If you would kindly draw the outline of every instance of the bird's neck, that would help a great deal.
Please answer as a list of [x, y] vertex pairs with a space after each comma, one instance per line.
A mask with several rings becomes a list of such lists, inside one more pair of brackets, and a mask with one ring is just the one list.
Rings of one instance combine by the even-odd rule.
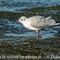
[[30, 24], [30, 21], [26, 21], [22, 24], [27, 28], [29, 28]]

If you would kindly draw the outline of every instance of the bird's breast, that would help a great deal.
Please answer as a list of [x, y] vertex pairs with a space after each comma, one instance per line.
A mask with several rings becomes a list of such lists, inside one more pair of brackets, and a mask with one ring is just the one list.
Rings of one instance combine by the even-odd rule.
[[23, 25], [27, 28], [31, 30], [37, 30], [38, 29], [39, 30], [41, 28], [35, 28], [31, 26], [31, 21], [27, 21], [29, 22], [25, 22]]

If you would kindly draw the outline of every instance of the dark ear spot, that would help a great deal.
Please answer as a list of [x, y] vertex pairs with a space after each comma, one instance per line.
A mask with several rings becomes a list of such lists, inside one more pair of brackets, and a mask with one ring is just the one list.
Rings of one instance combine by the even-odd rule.
[[24, 20], [25, 22], [25, 19]]

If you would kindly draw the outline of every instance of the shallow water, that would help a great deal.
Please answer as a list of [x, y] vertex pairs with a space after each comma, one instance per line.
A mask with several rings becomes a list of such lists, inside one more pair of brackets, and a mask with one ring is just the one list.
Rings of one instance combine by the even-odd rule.
[[[25, 28], [22, 24], [18, 23], [17, 23], [14, 21], [9, 20], [5, 19], [0, 19], [0, 30], [1, 34], [0, 32], [1, 36], [3, 36], [8, 37], [6, 36], [15, 37], [19, 37], [23, 36], [27, 37], [31, 36], [29, 37], [36, 37], [37, 35], [38, 34], [34, 31], [29, 30]], [[52, 27], [44, 29], [46, 30], [41, 30], [40, 32], [42, 39], [47, 38], [54, 37], [55, 34], [59, 34], [58, 33], [60, 29], [60, 26], [54, 26]], [[3, 37], [2, 39], [4, 39]]]

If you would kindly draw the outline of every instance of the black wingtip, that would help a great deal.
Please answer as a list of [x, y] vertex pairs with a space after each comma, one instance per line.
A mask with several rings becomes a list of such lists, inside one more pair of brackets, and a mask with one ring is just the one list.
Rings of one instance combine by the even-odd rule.
[[60, 23], [60, 20], [57, 20], [54, 22], [59, 23]]

